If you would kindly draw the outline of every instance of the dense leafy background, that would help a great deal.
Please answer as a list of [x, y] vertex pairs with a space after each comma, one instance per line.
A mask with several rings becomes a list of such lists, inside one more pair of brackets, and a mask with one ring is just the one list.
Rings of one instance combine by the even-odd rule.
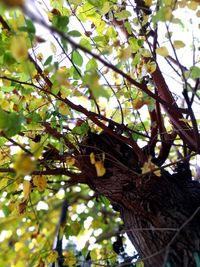
[[[57, 260], [57, 254], [52, 250], [63, 199], [68, 201], [67, 224], [61, 229], [67, 243], [64, 254], [66, 266], [84, 266], [90, 249], [93, 265], [104, 264], [112, 265], [119, 259], [112, 247], [121, 223], [117, 212], [114, 212], [106, 199], [97, 195], [85, 185], [77, 184], [70, 179], [70, 175], [79, 173], [75, 151], [80, 149], [79, 145], [89, 131], [100, 133], [110, 119], [118, 126], [123, 125], [133, 139], [143, 146], [148, 142], [152, 128], [150, 116], [155, 107], [155, 99], [151, 98], [148, 92], [154, 92], [154, 85], [150, 77], [156, 70], [156, 62], [159, 65], [176, 101], [184, 108], [182, 92], [183, 88], [187, 89], [188, 93], [193, 99], [191, 105], [196, 109], [199, 98], [199, 83], [200, 69], [198, 63], [198, 26], [197, 20], [200, 15], [198, 1], [174, 0], [116, 1], [103, 0], [31, 1], [3, 1], [0, 6], [0, 128], [0, 239], [1, 243], [0, 266], [20, 267], [25, 266], [45, 266]], [[167, 163], [173, 162], [177, 148], [182, 154], [182, 141], [177, 137]], [[163, 115], [167, 134], [172, 132], [172, 126], [167, 116]], [[104, 170], [102, 154], [99, 164], [94, 164], [101, 177]], [[147, 83], [147, 92], [143, 92], [137, 85]], [[185, 116], [181, 119], [187, 123], [191, 123], [189, 117]], [[152, 166], [147, 164], [145, 171], [151, 170]], [[134, 85], [126, 76], [126, 74], [135, 81]], [[81, 252], [74, 247], [77, 243], [81, 248]], [[158, 33], [157, 41], [153, 41]], [[193, 157], [194, 165], [197, 158]], [[137, 266], [143, 266], [141, 262]]]

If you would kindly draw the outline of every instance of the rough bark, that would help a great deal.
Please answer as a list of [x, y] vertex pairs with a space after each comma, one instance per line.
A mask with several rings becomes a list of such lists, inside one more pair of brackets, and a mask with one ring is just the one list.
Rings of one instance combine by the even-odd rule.
[[[124, 223], [124, 228], [134, 246], [145, 263], [145, 267], [168, 266], [176, 267], [187, 266], [196, 267], [195, 260], [195, 253], [200, 253], [200, 213], [198, 211], [200, 200], [200, 184], [191, 180], [190, 173], [186, 171], [173, 174], [163, 171], [161, 176], [159, 177], [152, 173], [142, 176], [140, 167], [136, 156], [130, 147], [103, 134], [99, 136], [92, 133], [83, 146], [84, 162], [82, 165], [82, 170], [88, 177], [88, 183], [91, 187], [98, 194], [106, 196], [111, 202], [114, 208], [120, 211], [121, 217]], [[96, 177], [95, 167], [90, 164], [89, 155], [93, 151], [97, 157], [103, 152], [105, 153], [105, 160], [106, 174], [102, 177]]]

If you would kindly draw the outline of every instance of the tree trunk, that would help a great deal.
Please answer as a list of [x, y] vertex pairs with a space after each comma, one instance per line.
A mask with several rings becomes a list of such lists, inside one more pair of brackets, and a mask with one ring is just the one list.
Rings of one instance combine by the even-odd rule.
[[88, 183], [94, 191], [98, 194], [106, 196], [110, 201], [114, 208], [119, 210], [124, 224], [124, 229], [144, 262], [146, 267], [157, 267], [166, 266], [175, 267], [198, 266], [195, 262], [195, 258], [200, 257], [200, 214], [199, 210], [200, 202], [200, 184], [191, 180], [190, 177], [184, 177], [184, 173], [177, 173], [172, 175], [165, 171], [159, 177], [152, 173], [144, 176], [140, 175], [141, 171], [134, 154], [127, 145], [127, 150], [124, 144], [118, 142], [118, 150], [113, 140], [109, 147], [109, 138], [93, 136], [91, 140], [87, 144], [89, 148], [85, 149], [84, 153], [88, 155], [92, 152], [99, 155], [103, 150], [107, 158], [105, 159], [106, 174], [102, 177], [95, 177], [95, 168], [89, 163], [89, 155], [83, 166], [82, 171], [84, 172], [85, 166], [89, 167], [94, 170], [89, 173], [87, 167]]

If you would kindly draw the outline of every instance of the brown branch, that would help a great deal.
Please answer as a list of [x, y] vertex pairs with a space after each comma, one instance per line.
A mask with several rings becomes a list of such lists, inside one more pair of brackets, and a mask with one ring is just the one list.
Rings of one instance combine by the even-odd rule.
[[65, 136], [57, 131], [55, 128], [51, 127], [51, 125], [47, 122], [43, 122], [42, 124], [45, 128], [47, 132], [48, 133], [53, 136], [59, 140], [62, 140], [63, 139], [66, 146], [71, 149], [75, 152], [78, 153], [77, 148], [70, 142], [69, 142]]
[[193, 110], [191, 106], [191, 100], [190, 102], [188, 94], [187, 89], [184, 89], [183, 91], [183, 95], [185, 99], [186, 103], [188, 107], [189, 116], [190, 116], [193, 128], [195, 140], [196, 147], [196, 151], [199, 151], [200, 147], [200, 139], [198, 127], [197, 123]]
[[32, 153], [22, 145], [17, 142], [11, 138], [7, 137], [3, 132], [0, 132], [0, 136], [4, 137], [6, 139], [13, 144], [13, 145], [18, 146], [26, 153], [30, 155], [32, 155]]
[[149, 150], [150, 155], [153, 155], [154, 158], [155, 152], [155, 147], [157, 142], [158, 132], [158, 127], [159, 125], [156, 111], [155, 109], [151, 111], [149, 111], [151, 122], [151, 135], [150, 140], [148, 144]]
[[[65, 175], [70, 177], [71, 179], [69, 181], [78, 183], [82, 183], [87, 184], [88, 182], [86, 178], [84, 175], [75, 173], [73, 173], [64, 168], [56, 168], [56, 169], [38, 170], [33, 171], [31, 174], [32, 175]], [[15, 169], [11, 168], [0, 168], [0, 173], [11, 173], [15, 174], [16, 173]]]
[[171, 121], [177, 131], [181, 137], [186, 142], [188, 146], [191, 150], [196, 151], [196, 144], [194, 144], [195, 137], [194, 136], [194, 132], [192, 128], [184, 121], [183, 120], [183, 116], [174, 99], [169, 89], [161, 72], [159, 67], [157, 66], [156, 71], [151, 74], [158, 91], [158, 93], [162, 99], [163, 99], [175, 107], [175, 110], [168, 108], [164, 105], [163, 106]]

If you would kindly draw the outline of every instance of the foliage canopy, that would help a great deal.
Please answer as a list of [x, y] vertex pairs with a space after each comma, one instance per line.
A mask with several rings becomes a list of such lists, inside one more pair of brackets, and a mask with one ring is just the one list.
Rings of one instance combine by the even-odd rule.
[[[82, 170], [85, 139], [92, 133], [105, 133], [133, 148], [141, 164], [142, 174], [153, 173], [160, 178], [162, 169], [173, 171], [175, 162], [186, 158], [191, 160], [195, 165], [200, 146], [197, 110], [200, 98], [199, 87], [200, 69], [199, 65], [198, 48], [197, 20], [200, 15], [198, 1], [174, 0], [128, 0], [124, 1], [112, 0], [75, 0], [43, 1], [3, 0], [0, 5], [0, 173], [0, 240], [1, 244], [0, 259], [0, 266], [33, 266], [42, 267], [57, 261], [61, 257], [60, 252], [53, 247], [53, 241], [59, 224], [59, 234], [67, 239], [67, 249], [63, 252], [65, 266], [82, 266], [87, 259], [89, 249], [93, 264], [115, 265], [119, 258], [111, 246], [120, 230], [121, 220], [107, 199], [93, 190]], [[94, 176], [89, 179], [100, 179], [109, 171], [105, 163], [105, 151], [89, 152], [88, 168], [93, 170]], [[66, 224], [58, 223], [63, 199], [67, 199], [67, 215]], [[81, 252], [74, 248], [76, 242], [80, 246]], [[138, 262], [136, 266], [143, 266], [143, 262]], [[113, 141], [113, 149], [117, 147]]]

